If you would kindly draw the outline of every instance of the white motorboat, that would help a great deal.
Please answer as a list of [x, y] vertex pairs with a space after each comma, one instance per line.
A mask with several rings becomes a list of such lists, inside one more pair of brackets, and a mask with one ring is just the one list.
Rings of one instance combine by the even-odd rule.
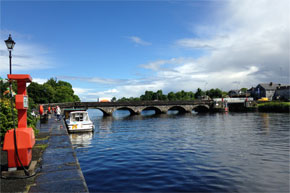
[[69, 113], [69, 117], [66, 119], [66, 123], [68, 130], [69, 133], [82, 132], [84, 132], [93, 131], [95, 127], [93, 123], [90, 119], [87, 111], [73, 111]]

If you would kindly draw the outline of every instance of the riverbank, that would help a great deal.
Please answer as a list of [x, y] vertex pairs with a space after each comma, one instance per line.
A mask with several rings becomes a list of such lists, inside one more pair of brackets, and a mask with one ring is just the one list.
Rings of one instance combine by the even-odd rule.
[[[66, 129], [62, 121], [56, 122], [54, 117], [48, 119], [46, 123], [38, 125], [39, 133], [36, 137], [36, 143], [33, 149], [33, 156], [32, 161], [37, 161], [36, 170], [40, 171], [33, 177], [26, 179], [17, 179], [11, 180], [5, 179], [1, 179], [1, 192], [89, 192], [75, 153], [71, 143]], [[1, 171], [7, 170], [7, 154], [5, 151], [1, 151]], [[24, 176], [24, 172], [20, 175]]]
[[272, 101], [270, 102], [266, 102], [258, 104], [258, 111], [263, 112], [274, 112], [285, 113], [289, 113], [290, 111], [290, 102], [280, 102]]

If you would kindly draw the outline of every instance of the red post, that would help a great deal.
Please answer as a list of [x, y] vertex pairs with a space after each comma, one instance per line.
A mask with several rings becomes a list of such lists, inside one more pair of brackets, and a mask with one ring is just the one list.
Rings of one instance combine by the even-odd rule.
[[[32, 81], [30, 75], [24, 74], [9, 74], [8, 77], [9, 80], [17, 80], [18, 91], [15, 97], [15, 105], [18, 112], [18, 127], [16, 130], [17, 149], [18, 151], [19, 157], [23, 166], [27, 166], [30, 164], [32, 156], [32, 149], [35, 143], [35, 139], [34, 132], [32, 128], [27, 128], [27, 120], [28, 98], [26, 88], [26, 83]], [[15, 150], [14, 139], [14, 129], [13, 129], [6, 132], [4, 140], [3, 149], [8, 152], [8, 168], [20, 167], [21, 166], [16, 156]]]

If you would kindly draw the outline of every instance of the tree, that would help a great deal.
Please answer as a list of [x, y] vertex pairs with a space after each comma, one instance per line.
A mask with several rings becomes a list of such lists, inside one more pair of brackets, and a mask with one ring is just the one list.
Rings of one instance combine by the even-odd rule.
[[175, 101], [176, 100], [176, 96], [174, 92], [169, 92], [167, 96], [168, 100], [171, 101]]
[[140, 98], [142, 101], [147, 100], [155, 100], [153, 98], [154, 92], [152, 91], [145, 91], [145, 94], [140, 96]]
[[54, 88], [57, 86], [57, 79], [55, 78], [50, 78], [46, 83], [50, 85]]
[[246, 94], [248, 89], [246, 88], [242, 88], [240, 89], [242, 93], [242, 94]]
[[38, 104], [47, 103], [51, 102], [49, 101], [49, 97], [48, 97], [44, 86], [35, 82], [31, 82], [27, 89], [27, 90], [29, 98], [33, 99], [34, 102]]
[[31, 99], [37, 104], [49, 103], [70, 102], [76, 102], [80, 101], [79, 97], [76, 95], [74, 95], [74, 92], [70, 83], [63, 81], [58, 81], [58, 83], [56, 79], [50, 78], [46, 83], [42, 84], [40, 84], [33, 82], [28, 86], [28, 94]]
[[203, 91], [199, 88], [198, 88], [195, 94], [195, 98], [201, 98], [199, 97], [205, 96], [205, 92]]
[[221, 98], [222, 96], [222, 91], [220, 89], [216, 88], [217, 89], [211, 89], [207, 91], [206, 90], [206, 95], [207, 95], [211, 98]]

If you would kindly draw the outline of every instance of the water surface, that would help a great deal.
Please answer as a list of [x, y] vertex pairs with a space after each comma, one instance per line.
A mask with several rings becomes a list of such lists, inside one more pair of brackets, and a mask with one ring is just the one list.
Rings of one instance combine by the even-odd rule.
[[94, 122], [96, 129], [94, 133], [80, 134], [71, 135], [72, 142], [76, 150], [78, 158], [90, 192], [212, 192], [289, 192], [289, 114], [254, 113], [202, 114], [190, 114], [180, 115], [176, 114], [162, 115], [154, 115], [151, 111], [137, 116], [128, 116], [128, 112], [118, 111], [114, 113], [114, 117], [107, 117], [103, 118], [101, 113], [96, 110], [89, 110], [90, 117]]

